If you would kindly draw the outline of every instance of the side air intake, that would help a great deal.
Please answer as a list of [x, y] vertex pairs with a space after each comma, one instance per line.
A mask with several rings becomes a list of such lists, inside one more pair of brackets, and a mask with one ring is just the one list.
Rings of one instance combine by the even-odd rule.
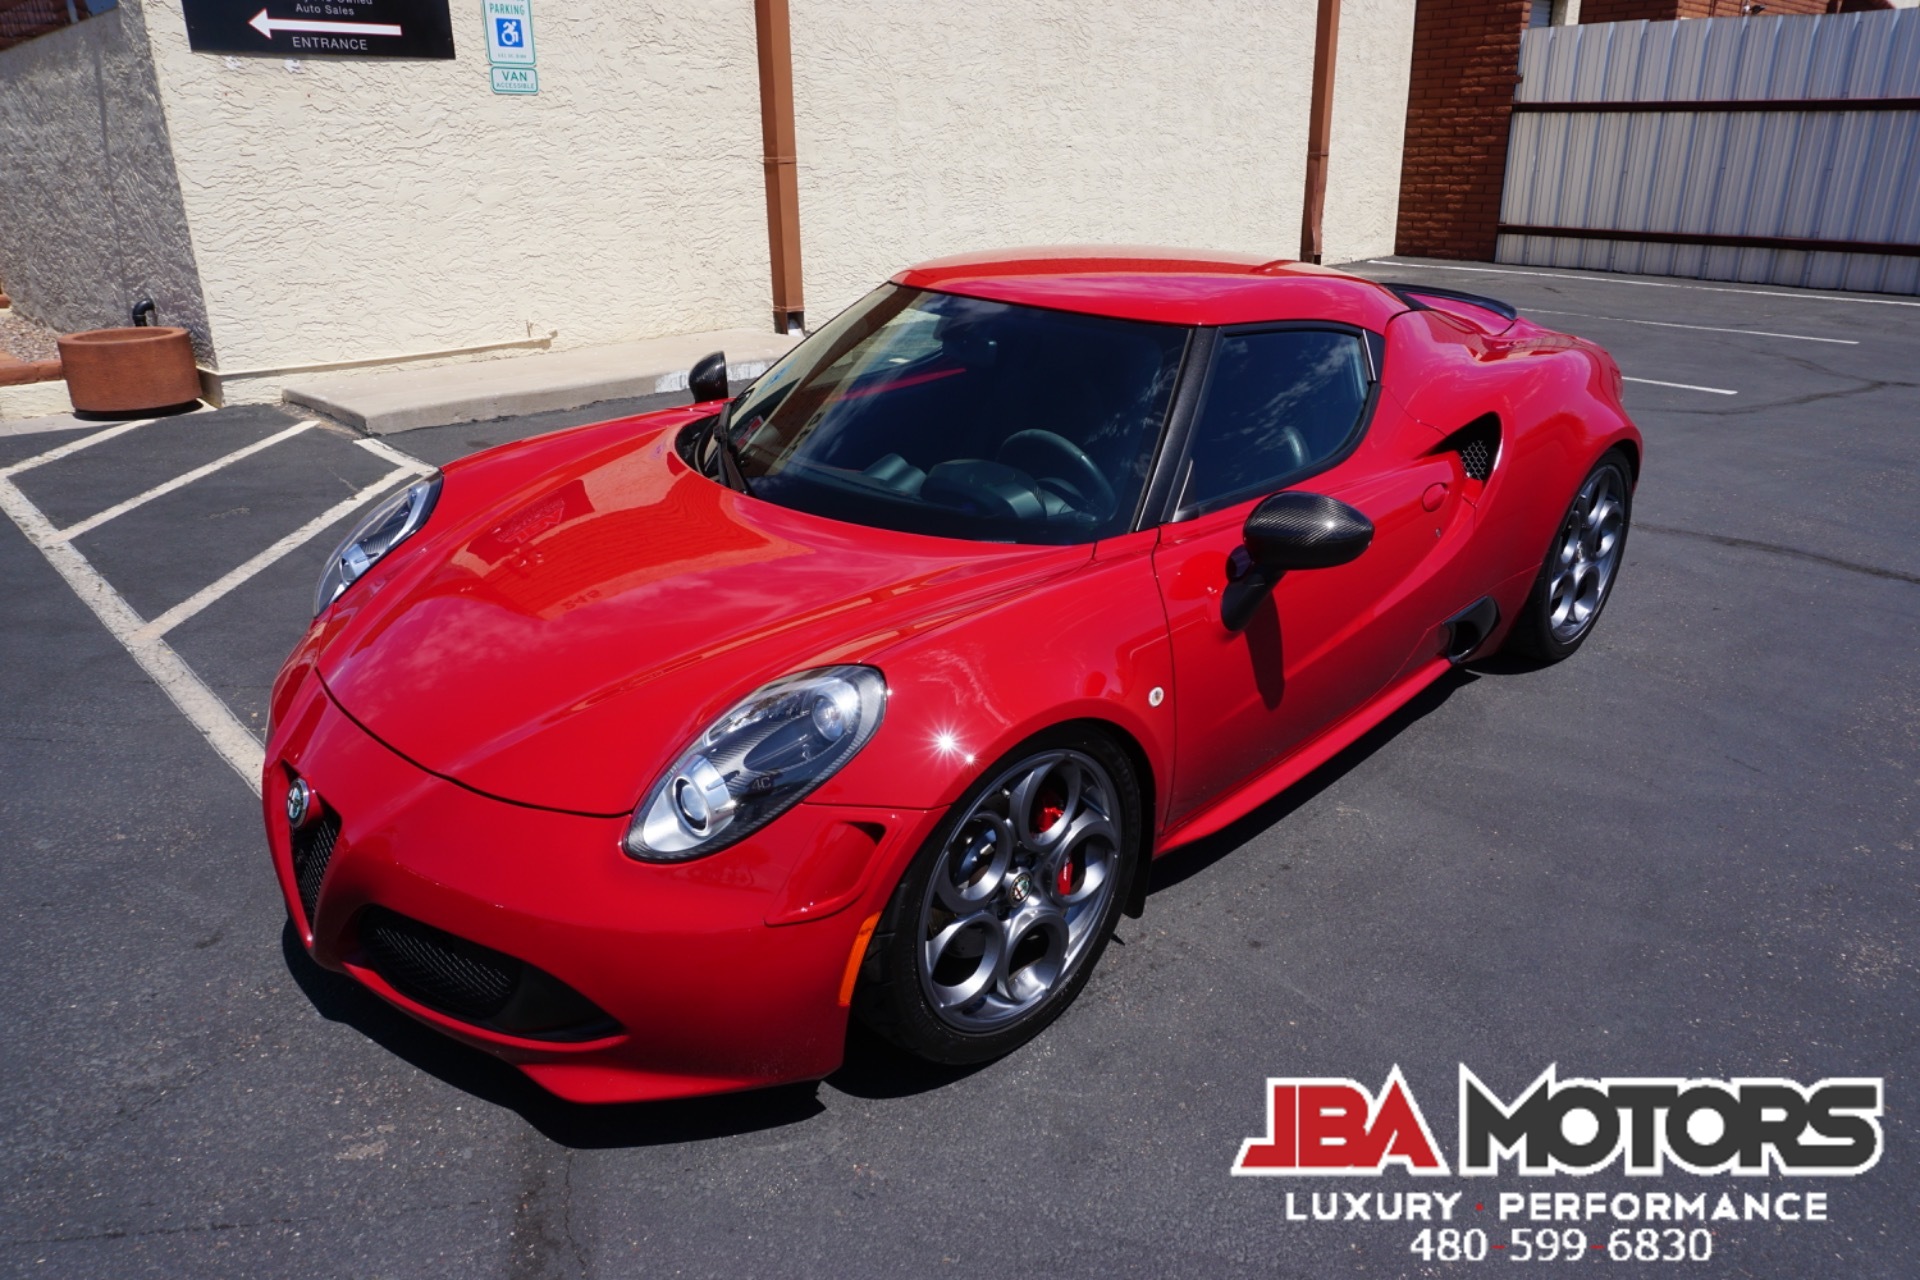
[[1501, 439], [1499, 421], [1494, 415], [1489, 414], [1477, 419], [1449, 435], [1435, 451], [1437, 453], [1454, 452], [1459, 455], [1467, 478], [1483, 483], [1487, 481], [1498, 461]]

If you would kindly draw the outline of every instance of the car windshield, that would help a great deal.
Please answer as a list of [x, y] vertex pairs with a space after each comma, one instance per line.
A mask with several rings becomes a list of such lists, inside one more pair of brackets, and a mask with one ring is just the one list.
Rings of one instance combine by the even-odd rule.
[[733, 407], [726, 429], [742, 474], [756, 498], [843, 521], [937, 536], [1020, 543], [1069, 544], [1110, 536], [1129, 528], [1164, 420], [1188, 335], [1181, 328], [1054, 311], [888, 285], [869, 295], [794, 349], [750, 388]]

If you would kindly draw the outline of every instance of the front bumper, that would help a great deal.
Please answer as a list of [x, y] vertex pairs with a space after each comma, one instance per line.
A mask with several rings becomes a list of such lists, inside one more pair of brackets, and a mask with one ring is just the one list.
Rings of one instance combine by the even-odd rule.
[[[716, 855], [677, 865], [639, 864], [619, 847], [627, 821], [529, 808], [484, 796], [410, 764], [351, 721], [309, 671], [276, 720], [261, 788], [270, 847], [287, 906], [315, 961], [350, 976], [425, 1024], [511, 1062], [563, 1099], [586, 1102], [634, 1101], [737, 1090], [825, 1076], [842, 1060], [848, 1010], [842, 998], [864, 923], [881, 910], [906, 863], [938, 821], [941, 812], [801, 804], [761, 831]], [[524, 984], [578, 995], [572, 1022], [529, 1033], [538, 1018], [482, 1017], [395, 959], [394, 937], [457, 973], [472, 959], [486, 971], [490, 953]], [[318, 870], [310, 856], [305, 907], [285, 803], [296, 775], [311, 786], [337, 831]], [[518, 988], [506, 1004], [520, 1009], [533, 998]], [[395, 935], [395, 918], [414, 933]]]

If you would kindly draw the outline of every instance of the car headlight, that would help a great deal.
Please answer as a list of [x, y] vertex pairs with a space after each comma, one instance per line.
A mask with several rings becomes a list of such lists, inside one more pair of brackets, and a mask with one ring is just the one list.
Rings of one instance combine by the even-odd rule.
[[382, 502], [356, 526], [332, 553], [317, 585], [313, 612], [317, 616], [383, 557], [423, 526], [437, 501], [443, 479], [438, 471]]
[[806, 796], [846, 763], [871, 739], [884, 714], [887, 691], [882, 673], [872, 667], [843, 665], [802, 672], [769, 683], [730, 709], [686, 749], [636, 809], [623, 846], [632, 857], [649, 862], [678, 862], [713, 853], [762, 827]]

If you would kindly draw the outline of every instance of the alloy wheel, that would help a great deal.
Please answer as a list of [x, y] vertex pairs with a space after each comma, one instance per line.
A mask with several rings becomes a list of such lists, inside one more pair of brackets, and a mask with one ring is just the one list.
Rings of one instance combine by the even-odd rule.
[[1602, 465], [1586, 480], [1559, 535], [1549, 574], [1547, 600], [1548, 622], [1554, 641], [1566, 645], [1580, 638], [1594, 621], [1604, 603], [1617, 567], [1626, 520], [1625, 479], [1616, 467]]
[[1068, 982], [1096, 939], [1115, 891], [1122, 841], [1119, 795], [1105, 767], [1076, 750], [1050, 750], [1022, 759], [990, 783], [954, 827], [933, 869], [920, 912], [918, 939], [922, 990], [936, 1016], [956, 1030], [978, 1033], [1001, 1029], [1037, 1009]]

